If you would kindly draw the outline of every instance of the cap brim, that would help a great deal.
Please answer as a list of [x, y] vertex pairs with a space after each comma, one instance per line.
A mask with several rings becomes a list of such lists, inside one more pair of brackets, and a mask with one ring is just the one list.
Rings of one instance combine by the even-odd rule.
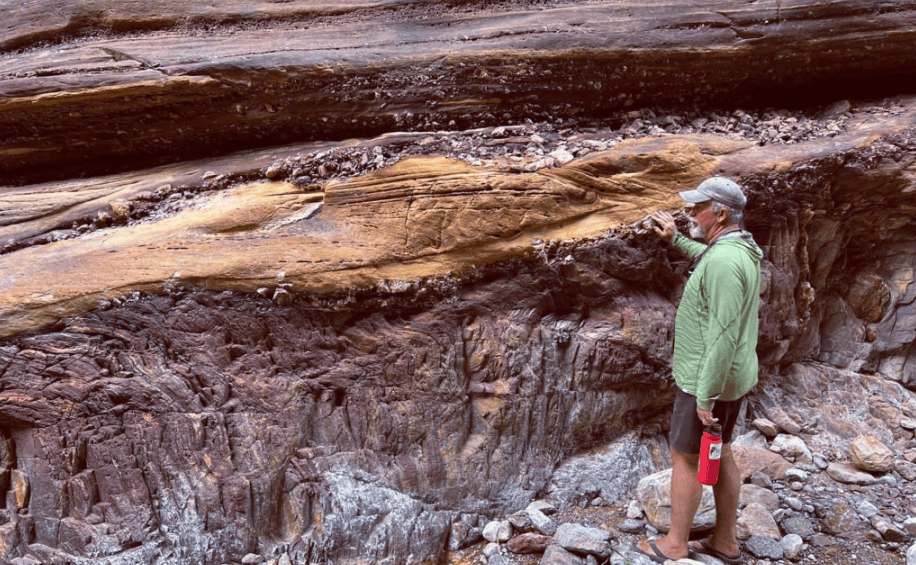
[[689, 190], [680, 192], [679, 191], [679, 196], [685, 201], [691, 204], [696, 204], [708, 201], [713, 199], [708, 195], [703, 193], [698, 190]]

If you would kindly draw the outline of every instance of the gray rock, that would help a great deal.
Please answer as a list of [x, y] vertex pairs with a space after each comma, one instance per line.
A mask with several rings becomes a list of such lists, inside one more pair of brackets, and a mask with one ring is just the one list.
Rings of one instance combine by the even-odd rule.
[[472, 545], [483, 539], [480, 529], [476, 527], [476, 516], [462, 515], [459, 520], [452, 524], [449, 540], [449, 548], [453, 551], [463, 549]]
[[552, 545], [546, 549], [539, 565], [585, 565], [585, 560], [577, 556], [558, 545]]
[[549, 536], [553, 536], [556, 532], [557, 528], [555, 522], [542, 512], [530, 504], [526, 511], [535, 529], [542, 534]]
[[244, 556], [242, 560], [242, 565], [256, 565], [263, 562], [264, 558], [258, 554], [251, 553]]
[[639, 519], [643, 517], [643, 513], [642, 509], [637, 501], [631, 500], [627, 506], [626, 517], [629, 519]]
[[745, 544], [746, 549], [753, 555], [759, 558], [772, 559], [781, 559], [784, 557], [783, 548], [780, 541], [758, 536], [753, 536]]
[[782, 548], [784, 558], [791, 560], [794, 560], [798, 558], [804, 546], [804, 542], [800, 535], [794, 534], [788, 534], [779, 541]]
[[547, 501], [543, 500], [535, 500], [530, 503], [527, 508], [530, 509], [536, 509], [549, 517], [557, 512], [557, 508], [551, 503]]
[[498, 543], [508, 541], [512, 535], [511, 525], [508, 520], [503, 520], [501, 521], [492, 521], [486, 524], [482, 532], [484, 538], [489, 541]]
[[805, 517], [799, 516], [786, 516], [780, 523], [782, 530], [788, 534], [795, 534], [806, 540], [810, 539], [816, 532], [813, 522]]
[[916, 481], [916, 464], [902, 459], [900, 459], [896, 461], [895, 460], [894, 469], [904, 480], [911, 482]]
[[[671, 497], [670, 492], [671, 468], [646, 477], [639, 481], [636, 492], [637, 498], [645, 512], [647, 520], [652, 526], [661, 531], [666, 531], [670, 530], [671, 510]], [[712, 487], [704, 486], [700, 506], [695, 517], [692, 527], [692, 531], [701, 531], [711, 529], [715, 523], [715, 507]]]
[[502, 552], [498, 543], [489, 543], [484, 549], [483, 554], [486, 558], [487, 565], [510, 565], [510, 558]]
[[787, 460], [794, 463], [809, 464], [813, 464], [813, 456], [810, 450], [801, 438], [793, 435], [781, 434], [774, 439], [770, 445], [770, 450], [780, 454]]
[[916, 565], [916, 543], [915, 545], [910, 546], [906, 553], [906, 565]]
[[916, 518], [911, 517], [906, 519], [903, 523], [903, 527], [906, 532], [911, 536], [916, 537]]
[[773, 486], [772, 479], [765, 473], [761, 471], [756, 471], [750, 476], [751, 483], [762, 488], [768, 489], [772, 490]]
[[529, 529], [533, 525], [529, 515], [526, 511], [519, 511], [508, 516], [507, 519], [515, 530], [522, 531]]
[[[633, 432], [620, 438], [611, 445], [603, 449], [569, 458], [552, 474], [547, 490], [549, 496], [559, 508], [567, 508], [578, 504], [582, 499], [589, 500], [599, 495], [603, 498], [606, 504], [613, 504], [629, 499], [633, 488], [645, 477], [657, 471], [652, 462], [653, 445]], [[583, 476], [590, 476], [590, 481], [583, 483]], [[592, 491], [591, 496], [585, 491]]]
[[879, 513], [879, 509], [873, 504], [867, 500], [863, 499], [856, 502], [854, 506], [857, 512], [865, 518], [870, 519], [874, 517]]
[[802, 511], [804, 507], [804, 504], [802, 500], [796, 497], [787, 497], [784, 501], [786, 505], [790, 508], [795, 511]]
[[635, 519], [627, 519], [618, 524], [618, 529], [623, 532], [628, 533], [635, 534], [640, 532], [645, 528], [645, 523], [643, 520]]
[[584, 526], [572, 523], [566, 523], [558, 526], [555, 538], [557, 543], [566, 550], [576, 553], [592, 554], [604, 558], [608, 557], [611, 553], [610, 538], [610, 533], [603, 529]]
[[[329, 489], [327, 495], [338, 511], [325, 515], [323, 542], [332, 548], [356, 544], [355, 553], [369, 560], [378, 555], [387, 555], [394, 561], [407, 561], [409, 556], [419, 561], [436, 559], [447, 545], [455, 513], [436, 511], [430, 506], [411, 496], [372, 482], [371, 476], [354, 469], [339, 467], [323, 474]], [[386, 532], [383, 537], [378, 532]]]

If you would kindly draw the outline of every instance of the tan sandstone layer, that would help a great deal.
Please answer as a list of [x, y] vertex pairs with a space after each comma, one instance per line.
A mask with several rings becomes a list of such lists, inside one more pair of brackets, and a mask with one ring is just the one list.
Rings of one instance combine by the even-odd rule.
[[[908, 111], [891, 120], [865, 121], [844, 136], [792, 146], [766, 146], [711, 136], [665, 137], [630, 141], [560, 167], [532, 173], [506, 173], [495, 164], [479, 167], [441, 157], [412, 158], [367, 176], [301, 188], [287, 183], [255, 182], [194, 198], [180, 213], [102, 230], [80, 238], [23, 249], [0, 257], [3, 274], [0, 310], [1, 335], [14, 335], [96, 307], [101, 300], [126, 296], [136, 291], [159, 293], [183, 284], [202, 289], [252, 291], [281, 284], [293, 291], [313, 293], [363, 289], [464, 272], [530, 249], [534, 239], [566, 239], [595, 237], [607, 230], [634, 223], [653, 209], [675, 210], [681, 205], [676, 193], [715, 173], [739, 177], [785, 168], [826, 155], [864, 147], [875, 140], [914, 125], [916, 104], [910, 103]], [[84, 181], [6, 189], [0, 199], [0, 213], [9, 223], [0, 232], [6, 244], [68, 226], [74, 219], [125, 207], [174, 179], [202, 178], [215, 163], [210, 162]], [[243, 162], [247, 168], [258, 161], [241, 154], [224, 165]], [[896, 174], [904, 178], [914, 174], [906, 160]], [[912, 209], [906, 206], [895, 213], [904, 218]], [[904, 196], [912, 185], [901, 186]]]

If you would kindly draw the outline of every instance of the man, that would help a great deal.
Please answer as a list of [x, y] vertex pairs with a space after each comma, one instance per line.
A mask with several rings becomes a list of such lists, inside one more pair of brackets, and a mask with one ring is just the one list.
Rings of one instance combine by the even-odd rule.
[[[725, 177], [712, 177], [693, 190], [681, 192], [680, 197], [686, 201], [691, 222], [691, 236], [705, 240], [705, 245], [678, 234], [673, 216], [665, 212], [652, 213], [657, 234], [695, 260], [676, 314], [672, 367], [677, 389], [669, 440], [673, 465], [671, 483], [671, 528], [667, 536], [656, 541], [641, 540], [638, 548], [656, 562], [687, 557], [693, 551], [709, 554], [728, 563], [741, 563], [741, 553], [735, 531], [740, 483], [740, 474], [729, 446], [743, 397], [757, 382], [757, 341], [761, 251], [748, 232], [742, 229], [746, 198], [740, 186]], [[702, 496], [702, 487], [697, 479], [698, 455], [703, 428], [717, 422], [723, 427], [723, 446], [718, 480], [715, 486], [716, 524], [711, 536], [701, 542], [689, 542], [689, 533]]]

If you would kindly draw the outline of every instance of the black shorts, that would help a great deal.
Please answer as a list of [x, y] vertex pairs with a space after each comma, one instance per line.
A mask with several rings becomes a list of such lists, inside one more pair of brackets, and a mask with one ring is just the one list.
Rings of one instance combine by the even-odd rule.
[[[688, 454], [699, 454], [704, 427], [696, 412], [697, 406], [695, 397], [683, 391], [678, 388], [672, 413], [669, 440], [670, 447], [680, 452]], [[733, 401], [715, 401], [712, 413], [722, 427], [723, 431], [722, 436], [723, 444], [731, 443], [735, 426], [742, 406], [743, 398]]]

